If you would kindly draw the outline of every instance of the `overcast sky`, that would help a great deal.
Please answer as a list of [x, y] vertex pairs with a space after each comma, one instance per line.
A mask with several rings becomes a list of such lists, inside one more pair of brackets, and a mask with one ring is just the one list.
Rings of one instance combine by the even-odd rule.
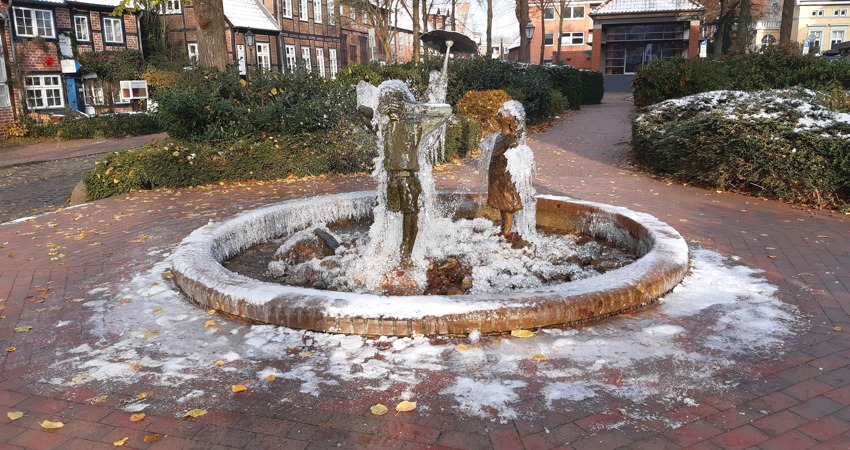
[[[493, 39], [504, 37], [506, 41], [515, 39], [519, 32], [515, 15], [515, 0], [493, 0], [494, 7], [493, 22]], [[469, 0], [472, 6], [471, 11], [473, 12], [476, 25], [475, 29], [480, 31], [483, 35], [486, 31], [486, 0]]]

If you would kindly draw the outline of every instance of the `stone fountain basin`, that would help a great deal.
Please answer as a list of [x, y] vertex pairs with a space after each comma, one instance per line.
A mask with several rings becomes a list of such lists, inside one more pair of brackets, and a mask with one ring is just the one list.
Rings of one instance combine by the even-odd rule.
[[[476, 331], [493, 333], [574, 323], [607, 316], [654, 302], [680, 282], [688, 270], [689, 256], [686, 242], [673, 228], [652, 216], [619, 207], [555, 196], [537, 196], [537, 221], [539, 227], [567, 232], [581, 232], [625, 247], [639, 256], [635, 263], [591, 278], [519, 291], [455, 296], [391, 296], [318, 290], [259, 281], [225, 269], [221, 262], [255, 245], [300, 230], [317, 223], [370, 218], [376, 192], [365, 191], [292, 200], [250, 211], [223, 222], [209, 224], [193, 232], [179, 245], [172, 256], [174, 283], [202, 307], [260, 322], [316, 331], [377, 336], [461, 335]], [[439, 194], [441, 203], [451, 205], [460, 213], [476, 211], [477, 204], [470, 193], [444, 192]]]

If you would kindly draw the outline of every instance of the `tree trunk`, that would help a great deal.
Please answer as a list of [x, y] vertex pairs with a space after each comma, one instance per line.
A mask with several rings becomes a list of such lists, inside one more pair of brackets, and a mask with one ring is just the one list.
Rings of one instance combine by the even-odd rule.
[[[487, 0], [487, 15], [486, 34], [486, 38], [488, 57], [492, 58], [492, 50], [493, 46], [492, 39], [493, 12], [493, 0]], [[503, 51], [500, 47], [500, 53]], [[501, 60], [501, 53], [500, 58]]]
[[738, 52], [744, 53], [749, 49], [750, 45], [749, 39], [750, 37], [750, 26], [752, 21], [751, 8], [752, 5], [751, 0], [741, 0], [740, 7], [740, 13], [738, 17], [737, 32], [735, 47]]
[[225, 32], [225, 18], [223, 8], [223, 0], [193, 0], [193, 6], [198, 23], [199, 65], [205, 67], [212, 67], [223, 71], [228, 63], [227, 56], [227, 48]]
[[451, 3], [451, 31], [456, 31], [455, 13], [457, 0], [452, 0]]
[[782, 7], [779, 44], [781, 46], [786, 46], [790, 44], [791, 40], [794, 10], [795, 8], [795, 0], [784, 0]]
[[415, 65], [418, 65], [420, 58], [420, 34], [419, 11], [420, 0], [412, 0], [412, 11], [411, 15], [413, 19], [412, 21], [413, 43], [413, 60]]
[[561, 54], [562, 41], [563, 25], [564, 17], [563, 19], [564, 10], [569, 2], [562, 0], [560, 2], [558, 14], [559, 19], [558, 26], [557, 40], [556, 44], [557, 48], [556, 53], [556, 63], [560, 64], [562, 60], [562, 52]]
[[545, 1], [541, 0], [540, 7], [540, 26], [539, 33], [541, 33], [540, 53], [539, 64], [543, 64], [545, 57], [545, 16], [544, 11]]
[[525, 26], [529, 19], [529, 11], [528, 0], [516, 0], [515, 14], [519, 23], [520, 47], [518, 54], [519, 58], [518, 62], [527, 62], [529, 59], [529, 54], [530, 50], [528, 40], [525, 35]]

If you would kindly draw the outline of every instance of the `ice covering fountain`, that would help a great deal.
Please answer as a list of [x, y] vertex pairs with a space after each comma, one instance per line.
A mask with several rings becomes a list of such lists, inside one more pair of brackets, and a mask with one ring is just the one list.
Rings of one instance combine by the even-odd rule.
[[[292, 200], [250, 211], [221, 223], [211, 223], [188, 236], [172, 255], [174, 282], [194, 301], [202, 306], [257, 321], [304, 329], [352, 334], [401, 336], [443, 334], [489, 333], [573, 323], [605, 316], [651, 303], [679, 283], [688, 269], [687, 244], [675, 230], [651, 216], [623, 208], [553, 196], [535, 196], [531, 183], [534, 168], [532, 151], [526, 141], [524, 113], [520, 102], [509, 101], [498, 112], [499, 131], [485, 139], [482, 146], [482, 170], [488, 177], [486, 205], [475, 192], [437, 192], [430, 166], [441, 140], [441, 126], [452, 111], [444, 102], [418, 102], [404, 83], [393, 79], [375, 86], [362, 82], [357, 87], [358, 107], [376, 133], [378, 152], [373, 175], [378, 184], [378, 192], [355, 192]], [[275, 255], [262, 276], [233, 272], [222, 263], [261, 246], [271, 247]], [[445, 92], [445, 74], [432, 77], [431, 92]], [[577, 248], [602, 248], [588, 256]], [[626, 258], [612, 257], [613, 253], [627, 254]]]

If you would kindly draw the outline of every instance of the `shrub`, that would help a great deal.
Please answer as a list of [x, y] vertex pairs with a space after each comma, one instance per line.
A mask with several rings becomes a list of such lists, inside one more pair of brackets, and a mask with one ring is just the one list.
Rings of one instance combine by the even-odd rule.
[[447, 162], [456, 157], [462, 158], [472, 151], [477, 149], [481, 141], [481, 132], [477, 122], [470, 118], [460, 115], [453, 115], [447, 122], [446, 130], [445, 149], [445, 153], [440, 161]]
[[22, 138], [27, 136], [29, 132], [29, 127], [27, 123], [22, 121], [16, 121], [16, 122], [9, 124], [4, 131], [6, 139], [13, 138]]
[[659, 173], [680, 181], [711, 188], [743, 192], [820, 207], [846, 208], [850, 203], [850, 159], [846, 150], [850, 145], [850, 115], [837, 113], [811, 103], [814, 95], [811, 91], [785, 91], [752, 93], [725, 91], [702, 94], [673, 102], [663, 102], [637, 117], [633, 125], [633, 151], [637, 161]]
[[48, 123], [33, 123], [29, 125], [29, 136], [38, 138], [51, 137], [66, 139], [111, 138], [119, 138], [144, 135], [157, 133], [161, 131], [159, 123], [153, 115], [143, 113], [135, 114], [113, 114], [90, 117], [83, 117]]
[[[560, 100], [565, 100], [568, 104], [559, 111], [555, 111], [550, 115], [559, 115], [561, 111], [567, 107], [571, 109], [579, 109], [583, 99], [583, 84], [582, 77], [578, 69], [568, 66], [553, 66], [547, 68], [554, 87], [560, 96]], [[550, 100], [550, 104], [553, 104], [553, 100]]]
[[600, 104], [604, 95], [604, 77], [601, 72], [589, 70], [581, 70], [580, 73], [582, 84], [582, 104]]
[[640, 66], [633, 80], [632, 89], [634, 96], [635, 105], [639, 107], [656, 103], [668, 99], [677, 98], [709, 91], [731, 88], [731, 84], [728, 80], [726, 67], [722, 62], [705, 58], [693, 59], [674, 58], [672, 59], [656, 61], [650, 64]]
[[279, 179], [290, 175], [301, 176], [329, 173], [355, 173], [369, 170], [375, 155], [374, 136], [364, 130], [351, 128], [345, 129], [340, 128], [323, 132], [244, 138], [221, 144], [192, 141], [155, 142], [134, 150], [109, 154], [84, 176], [88, 200], [95, 200], [140, 189], [152, 189], [162, 187], [183, 187], [225, 180], [234, 181], [254, 179]]
[[499, 130], [499, 126], [496, 120], [496, 114], [506, 101], [512, 98], [503, 90], [489, 90], [487, 91], [468, 91], [461, 100], [457, 103], [456, 110], [458, 114], [469, 118], [477, 122], [482, 134], [487, 135]]

